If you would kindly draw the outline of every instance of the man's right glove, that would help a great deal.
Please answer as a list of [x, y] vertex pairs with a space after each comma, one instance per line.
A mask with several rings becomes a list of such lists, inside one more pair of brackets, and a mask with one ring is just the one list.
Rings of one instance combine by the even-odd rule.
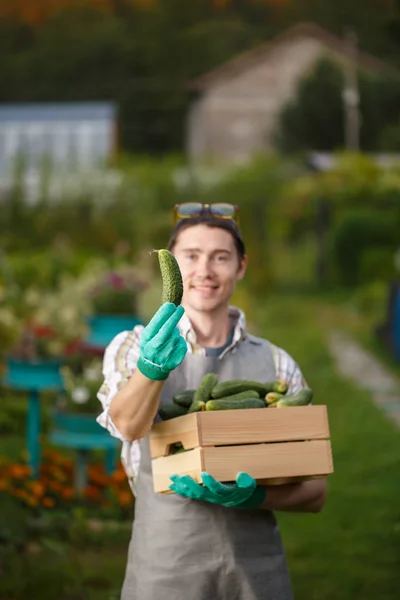
[[267, 492], [266, 488], [262, 486], [258, 486], [254, 478], [245, 472], [239, 472], [236, 477], [236, 482], [225, 484], [219, 482], [207, 472], [201, 472], [201, 478], [204, 485], [199, 485], [190, 475], [171, 475], [172, 484], [168, 488], [184, 497], [203, 501], [221, 505], [225, 507], [240, 508], [257, 508], [262, 505], [266, 497]]
[[180, 304], [177, 308], [173, 303], [164, 303], [156, 313], [143, 331], [140, 343], [140, 356], [138, 360], [137, 367], [141, 373], [149, 379], [154, 380], [165, 380], [171, 371], [181, 364], [187, 352], [187, 344], [183, 337], [181, 336], [177, 325], [184, 313], [184, 309]]

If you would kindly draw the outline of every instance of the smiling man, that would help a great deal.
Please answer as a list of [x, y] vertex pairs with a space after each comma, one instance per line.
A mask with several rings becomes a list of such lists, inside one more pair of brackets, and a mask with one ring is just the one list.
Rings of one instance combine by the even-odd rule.
[[206, 372], [218, 372], [220, 381], [236, 378], [264, 381], [280, 378], [287, 382], [291, 394], [306, 385], [299, 367], [284, 350], [247, 332], [244, 313], [229, 304], [237, 282], [244, 277], [247, 265], [245, 246], [235, 218], [237, 209], [227, 204], [206, 206], [190, 204], [176, 207], [177, 222], [168, 246], [178, 260], [184, 283], [182, 305], [178, 307], [168, 303], [161, 306], [148, 325], [118, 335], [106, 350], [104, 361], [104, 383], [98, 394], [104, 409], [98, 421], [123, 442], [122, 459], [135, 497], [135, 517], [122, 596], [123, 600], [275, 600], [292, 600], [291, 584], [282, 543], [273, 512], [281, 510], [308, 512], [320, 512], [325, 500], [325, 479], [271, 487], [260, 487], [247, 473], [238, 473], [235, 484], [223, 485], [204, 472], [202, 486], [187, 476], [171, 476], [171, 487], [175, 494], [163, 495], [153, 493], [148, 434], [161, 403], [170, 403], [175, 392], [197, 387]]

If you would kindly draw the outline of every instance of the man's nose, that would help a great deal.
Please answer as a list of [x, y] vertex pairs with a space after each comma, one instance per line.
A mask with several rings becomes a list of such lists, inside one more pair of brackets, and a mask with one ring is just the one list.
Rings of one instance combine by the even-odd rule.
[[200, 277], [206, 277], [211, 275], [212, 273], [212, 265], [210, 260], [206, 257], [202, 257], [198, 262], [197, 267], [197, 275]]

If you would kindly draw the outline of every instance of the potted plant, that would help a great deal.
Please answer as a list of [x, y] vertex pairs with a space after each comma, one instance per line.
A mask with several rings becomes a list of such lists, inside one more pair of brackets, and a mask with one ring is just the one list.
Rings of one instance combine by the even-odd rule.
[[101, 405], [97, 397], [97, 393], [104, 380], [102, 373], [102, 359], [99, 357], [93, 357], [89, 361], [80, 360], [73, 364], [65, 365], [61, 367], [61, 374], [63, 382], [64, 393], [58, 402], [57, 409], [59, 413], [88, 416], [92, 418], [98, 415], [101, 410]]
[[9, 351], [6, 360], [7, 367], [6, 382], [16, 388], [34, 390], [38, 391], [52, 388], [59, 389], [63, 386], [60, 371], [61, 365], [78, 350], [85, 332], [85, 322], [78, 310], [73, 304], [62, 302], [62, 295], [55, 293], [47, 293], [37, 294], [33, 301], [31, 289], [26, 295], [31, 305], [25, 304], [22, 310], [21, 325], [19, 329], [19, 338]]
[[12, 309], [7, 306], [1, 306], [0, 309], [0, 355], [3, 356], [14, 346], [21, 334], [21, 321]]
[[124, 330], [130, 330], [141, 321], [138, 316], [138, 295], [147, 288], [148, 284], [138, 276], [135, 270], [131, 267], [123, 266], [104, 272], [88, 292], [92, 310], [92, 315], [88, 320], [90, 332], [86, 342], [88, 346], [104, 349], [116, 334]]

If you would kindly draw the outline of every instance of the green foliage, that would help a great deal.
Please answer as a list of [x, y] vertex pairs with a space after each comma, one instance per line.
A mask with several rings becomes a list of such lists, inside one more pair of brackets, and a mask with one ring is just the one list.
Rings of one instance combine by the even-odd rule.
[[27, 399], [19, 395], [10, 393], [6, 394], [2, 390], [0, 397], [0, 434], [2, 436], [11, 434], [16, 435], [20, 433], [22, 428], [25, 427]]
[[[279, 148], [285, 152], [304, 150], [329, 151], [344, 147], [345, 117], [342, 95], [344, 87], [344, 72], [339, 66], [328, 59], [323, 59], [315, 65], [312, 73], [301, 80], [296, 95], [281, 111], [277, 142]], [[398, 143], [395, 131], [398, 123], [398, 108], [400, 100], [400, 77], [391, 75], [373, 75], [359, 70], [360, 116], [361, 114], [360, 145], [363, 150], [388, 152], [396, 150]]]
[[324, 60], [317, 64], [312, 74], [300, 81], [296, 97], [292, 100], [282, 109], [277, 140], [278, 146], [282, 151], [291, 152], [301, 150], [328, 150], [343, 146], [344, 136], [343, 122], [344, 117], [343, 106], [340, 95], [342, 81], [340, 72], [331, 62]]
[[376, 280], [367, 282], [355, 289], [351, 296], [350, 305], [369, 323], [374, 327], [385, 322], [387, 318], [387, 311], [389, 291], [387, 281], [381, 280]]
[[[338, 279], [348, 285], [355, 285], [357, 281], [367, 281], [390, 278], [394, 272], [394, 251], [400, 243], [399, 225], [400, 213], [400, 172], [397, 165], [383, 167], [367, 155], [344, 152], [333, 156], [334, 164], [331, 169], [319, 172], [302, 174], [287, 182], [282, 191], [280, 216], [286, 223], [285, 241], [303, 247], [319, 231], [320, 251], [329, 270], [329, 281], [332, 286]], [[322, 202], [326, 208], [323, 223], [318, 210]], [[369, 217], [364, 217], [364, 213], [370, 213]]]
[[55, 596], [65, 599], [84, 600], [90, 598], [102, 600], [110, 600], [118, 597], [123, 578], [126, 561], [127, 549], [131, 532], [131, 522], [117, 522], [108, 524], [104, 521], [90, 520], [77, 509], [71, 514], [60, 512], [34, 519], [29, 518], [19, 502], [8, 495], [1, 493], [0, 536], [0, 559], [2, 568], [7, 575], [0, 578], [0, 597], [21, 600], [36, 598], [43, 600], [53, 600]]
[[[150, 253], [155, 248], [165, 247], [173, 225], [173, 207], [176, 203], [196, 200], [204, 202], [226, 201], [239, 205], [239, 216], [251, 266], [246, 277], [246, 284], [258, 290], [284, 279], [311, 282], [314, 275], [312, 271], [317, 249], [318, 207], [323, 200], [329, 214], [325, 224], [325, 236], [334, 239], [338, 225], [350, 211], [366, 208], [386, 215], [376, 221], [375, 226], [384, 221], [398, 223], [400, 210], [400, 170], [396, 167], [381, 167], [369, 155], [346, 153], [334, 155], [335, 164], [331, 170], [309, 173], [299, 158], [284, 158], [273, 155], [260, 155], [247, 165], [228, 168], [214, 167], [189, 168], [179, 155], [157, 159], [122, 156], [113, 164], [113, 170], [105, 170], [101, 176], [105, 183], [102, 196], [90, 182], [77, 195], [67, 190], [64, 197], [28, 205], [21, 186], [20, 202], [24, 210], [29, 210], [29, 232], [26, 225], [28, 221], [16, 216], [0, 225], [0, 243], [9, 251], [0, 261], [0, 279], [6, 281], [9, 297], [15, 287], [14, 305], [18, 306], [23, 298], [19, 289], [37, 289], [37, 285], [54, 290], [72, 286], [81, 295], [75, 284], [91, 274], [93, 286], [106, 271], [115, 271], [121, 263], [138, 265], [147, 276], [158, 271]], [[359, 280], [390, 276], [391, 270], [383, 253], [393, 251], [393, 234], [390, 242], [370, 248], [364, 246], [357, 266], [349, 262], [347, 269], [357, 268]], [[325, 240], [323, 250], [331, 265], [330, 282], [334, 281], [333, 276], [338, 254], [331, 255], [332, 245]], [[105, 288], [100, 299], [104, 308], [114, 301]], [[91, 261], [94, 253], [102, 264], [101, 270]], [[65, 273], [70, 276], [69, 282], [64, 281]], [[33, 247], [36, 251], [27, 253], [26, 249]], [[342, 262], [347, 262], [346, 251]]]
[[333, 255], [337, 265], [341, 282], [349, 286], [354, 286], [358, 283], [378, 277], [386, 279], [394, 274], [394, 253], [397, 246], [400, 242], [400, 222], [389, 215], [377, 211], [360, 209], [356, 211], [348, 212], [338, 223], [332, 234], [333, 238]]
[[223, 176], [220, 182], [211, 189], [203, 191], [203, 202], [224, 201], [239, 205], [239, 218], [251, 267], [246, 277], [247, 285], [259, 290], [273, 283], [274, 277], [274, 249], [276, 240], [283, 236], [286, 226], [279, 208], [280, 201], [286, 181], [300, 172], [299, 165], [293, 160], [285, 160], [273, 155], [260, 155], [255, 157], [253, 161], [245, 166], [237, 167]]
[[0, 492], [0, 501], [1, 505], [0, 518], [0, 558], [5, 546], [11, 546], [15, 548], [21, 548], [26, 543], [28, 536], [28, 526], [23, 508], [16, 500], [4, 492]]

